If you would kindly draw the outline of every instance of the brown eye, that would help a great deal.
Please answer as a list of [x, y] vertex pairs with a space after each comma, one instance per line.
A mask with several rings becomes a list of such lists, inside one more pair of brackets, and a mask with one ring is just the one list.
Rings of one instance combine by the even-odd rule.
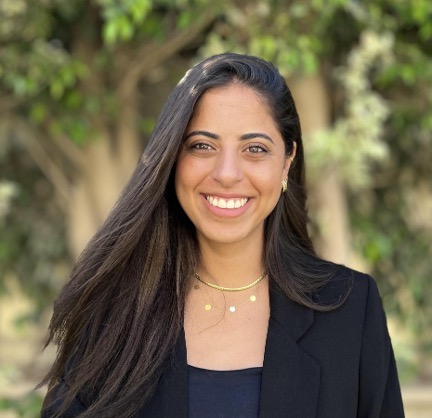
[[205, 150], [203, 151], [211, 150], [212, 148], [209, 144], [200, 142], [199, 142], [191, 144], [188, 148], [191, 150]]
[[267, 150], [261, 145], [256, 144], [252, 144], [248, 146], [247, 150], [248, 152], [256, 154], [257, 153], [267, 152]]

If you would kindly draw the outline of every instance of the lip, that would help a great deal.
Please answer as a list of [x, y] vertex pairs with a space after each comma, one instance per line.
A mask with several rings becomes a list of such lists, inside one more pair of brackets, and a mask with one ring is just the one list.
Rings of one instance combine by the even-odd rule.
[[237, 199], [248, 198], [251, 196], [239, 194], [235, 194], [231, 193], [232, 194], [222, 193], [202, 193], [203, 197], [207, 196], [220, 197], [224, 199]]
[[[234, 194], [218, 193], [212, 194], [200, 194], [203, 201], [204, 205], [210, 212], [218, 217], [229, 218], [233, 218], [242, 215], [250, 206], [253, 200], [254, 199], [244, 195]], [[240, 199], [247, 198], [248, 200], [242, 207], [238, 208], [221, 208], [214, 206], [207, 201], [206, 196], [220, 197], [224, 199]]]

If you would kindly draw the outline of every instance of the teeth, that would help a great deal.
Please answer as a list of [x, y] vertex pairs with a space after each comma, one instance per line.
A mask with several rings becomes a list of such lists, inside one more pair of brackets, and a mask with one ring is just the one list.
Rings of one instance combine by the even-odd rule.
[[222, 198], [218, 198], [211, 196], [206, 196], [207, 201], [212, 205], [216, 207], [222, 208], [226, 208], [230, 209], [239, 208], [245, 205], [248, 200], [247, 198], [235, 199], [231, 199], [227, 200]]

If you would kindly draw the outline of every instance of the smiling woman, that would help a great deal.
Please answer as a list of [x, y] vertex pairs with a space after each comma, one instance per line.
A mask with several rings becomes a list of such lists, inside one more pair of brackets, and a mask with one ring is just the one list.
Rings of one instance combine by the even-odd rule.
[[149, 143], [131, 179], [107, 220], [83, 252], [54, 307], [49, 340], [58, 342], [58, 357], [43, 383], [50, 383], [42, 414], [43, 418], [60, 417], [228, 417], [355, 418], [404, 417], [395, 362], [378, 291], [372, 278], [318, 258], [308, 235], [303, 153], [300, 124], [292, 96], [283, 78], [272, 64], [255, 57], [227, 53], [212, 57], [193, 67], [179, 83], [165, 105]]
[[[272, 211], [280, 198], [282, 181], [288, 177], [288, 171], [296, 149], [294, 145], [291, 155], [287, 155], [285, 144], [268, 107], [253, 89], [238, 83], [234, 83], [224, 87], [210, 90], [203, 95], [188, 126], [185, 139], [177, 160], [175, 188], [179, 203], [195, 227], [201, 249], [204, 245], [208, 248], [218, 243], [226, 249], [226, 244], [237, 244], [251, 248], [256, 247], [261, 253], [264, 240], [264, 221]], [[232, 285], [237, 280], [242, 281], [238, 271], [229, 281]], [[258, 252], [257, 270], [262, 269]]]

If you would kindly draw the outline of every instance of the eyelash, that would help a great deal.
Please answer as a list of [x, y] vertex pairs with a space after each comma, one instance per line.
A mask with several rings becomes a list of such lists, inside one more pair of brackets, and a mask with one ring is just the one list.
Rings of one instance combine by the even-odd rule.
[[[265, 153], [269, 151], [262, 145], [260, 144], [248, 144], [247, 149], [248, 152], [256, 154], [263, 152]], [[255, 152], [250, 150], [254, 148], [260, 150]]]
[[200, 150], [208, 151], [212, 149], [212, 146], [204, 142], [196, 142], [191, 144], [190, 144], [187, 148], [191, 150], [195, 150], [202, 151]]

